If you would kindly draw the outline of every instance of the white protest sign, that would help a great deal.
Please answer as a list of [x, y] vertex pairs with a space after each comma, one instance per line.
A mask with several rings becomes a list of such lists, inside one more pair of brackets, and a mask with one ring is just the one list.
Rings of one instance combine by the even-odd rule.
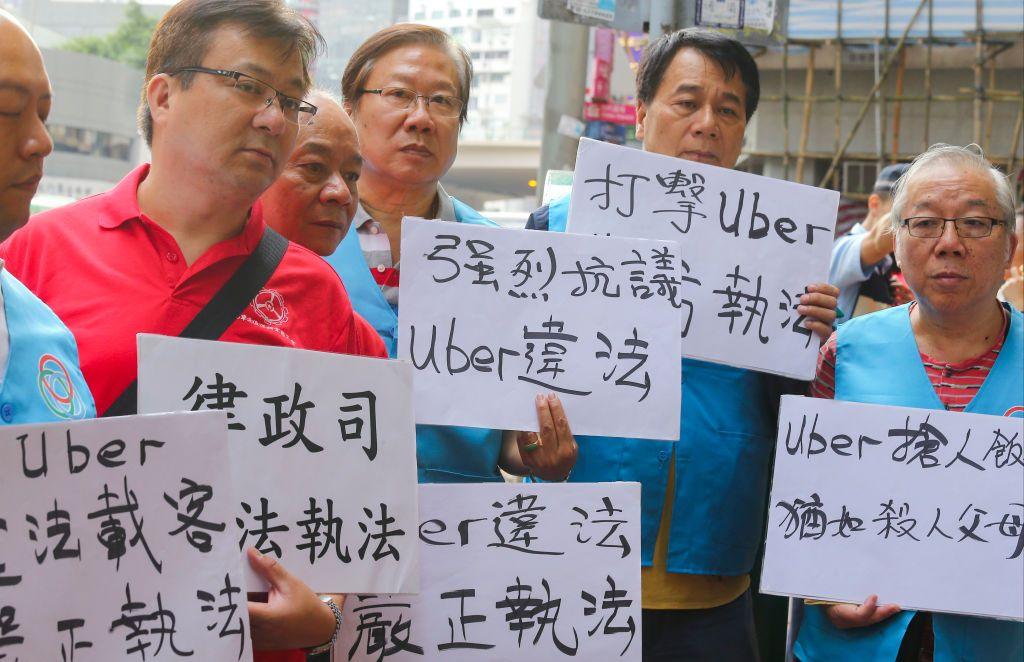
[[568, 231], [678, 241], [684, 266], [682, 293], [684, 301], [683, 356], [804, 379], [813, 378], [818, 345], [796, 308], [807, 284], [826, 281], [839, 197], [836, 192], [783, 181], [582, 138], [579, 148], [570, 205]]
[[0, 426], [0, 659], [101, 661], [131, 659], [252, 660], [242, 563], [231, 524], [234, 496], [230, 478], [224, 414], [205, 412], [125, 417], [36, 425]]
[[903, 608], [1024, 620], [1024, 440], [1024, 419], [783, 396], [760, 592], [857, 603], [876, 593], [880, 603], [896, 603]]
[[641, 657], [640, 550], [640, 486], [636, 483], [546, 484], [504, 484], [420, 485], [421, 523], [419, 528], [422, 592], [418, 595], [350, 595], [346, 600], [342, 634], [335, 647], [334, 662], [367, 662], [385, 657], [396, 662], [439, 659], [461, 662], [527, 659], [536, 662], [572, 659], [640, 661]]
[[403, 225], [398, 354], [413, 363], [417, 423], [536, 431], [537, 423], [535, 395], [554, 391], [562, 400], [574, 433], [677, 440], [680, 399], [679, 333], [681, 320], [679, 247], [673, 242], [569, 235], [405, 218]]
[[[407, 363], [286, 348], [195, 340], [139, 334], [139, 410], [145, 412], [216, 408], [227, 412], [232, 474], [238, 498], [232, 532], [241, 548], [252, 546], [281, 560], [285, 567], [320, 593], [380, 590], [416, 591], [418, 587], [415, 439], [411, 408], [411, 371]], [[250, 568], [248, 578], [251, 591], [267, 586]]]

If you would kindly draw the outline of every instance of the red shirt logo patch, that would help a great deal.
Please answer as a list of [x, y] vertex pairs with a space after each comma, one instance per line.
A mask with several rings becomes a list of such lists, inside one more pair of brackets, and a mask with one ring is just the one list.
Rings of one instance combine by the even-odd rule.
[[1009, 417], [1017, 417], [1019, 418], [1024, 417], [1024, 406], [1019, 405], [1009, 408], [1004, 414], [1004, 416]]
[[267, 323], [273, 325], [280, 325], [288, 320], [288, 310], [281, 295], [276, 290], [266, 289], [262, 289], [252, 302], [253, 310]]

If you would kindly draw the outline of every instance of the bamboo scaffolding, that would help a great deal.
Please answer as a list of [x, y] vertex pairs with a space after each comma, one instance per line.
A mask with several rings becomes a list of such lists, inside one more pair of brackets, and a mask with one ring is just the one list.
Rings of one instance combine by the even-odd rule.
[[[834, 157], [825, 175], [819, 184], [822, 188], [833, 175], [838, 173], [837, 166], [856, 134], [871, 104], [870, 98], [885, 81], [894, 61], [895, 57], [903, 48], [909, 33], [921, 12], [929, 0], [921, 0], [903, 32], [894, 52], [888, 59], [880, 78], [875, 84], [869, 95], [869, 99], [864, 103], [856, 120], [841, 148], [837, 149]], [[840, 186], [833, 186], [838, 190]]]

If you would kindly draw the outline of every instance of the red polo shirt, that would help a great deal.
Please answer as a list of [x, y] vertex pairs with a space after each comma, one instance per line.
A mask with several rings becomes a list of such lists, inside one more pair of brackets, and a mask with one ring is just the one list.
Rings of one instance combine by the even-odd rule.
[[[141, 332], [178, 335], [257, 246], [265, 228], [260, 201], [255, 204], [241, 234], [216, 244], [191, 265], [187, 265], [173, 235], [139, 212], [137, 188], [150, 169], [144, 164], [130, 173], [111, 191], [38, 215], [0, 247], [7, 269], [54, 310], [76, 337], [84, 375], [95, 398], [98, 413], [105, 411], [137, 375], [136, 334]], [[382, 355], [361, 330], [347, 294], [336, 272], [315, 253], [290, 242], [282, 261], [260, 293], [219, 339], [226, 341], [291, 347], [340, 353]]]

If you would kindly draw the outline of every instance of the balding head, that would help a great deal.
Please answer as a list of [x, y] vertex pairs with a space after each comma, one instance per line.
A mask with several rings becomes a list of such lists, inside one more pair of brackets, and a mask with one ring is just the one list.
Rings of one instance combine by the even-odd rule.
[[0, 10], [0, 240], [4, 239], [27, 221], [31, 200], [35, 193], [42, 174], [43, 158], [51, 152], [53, 146], [45, 127], [51, 104], [51, 90], [39, 50], [23, 27], [7, 12]]
[[362, 164], [355, 127], [336, 97], [327, 92], [316, 90], [305, 98], [319, 108], [311, 123], [300, 128], [294, 149], [281, 175], [262, 197], [267, 223], [287, 238], [321, 255], [330, 255], [344, 237], [359, 205], [356, 185]]

